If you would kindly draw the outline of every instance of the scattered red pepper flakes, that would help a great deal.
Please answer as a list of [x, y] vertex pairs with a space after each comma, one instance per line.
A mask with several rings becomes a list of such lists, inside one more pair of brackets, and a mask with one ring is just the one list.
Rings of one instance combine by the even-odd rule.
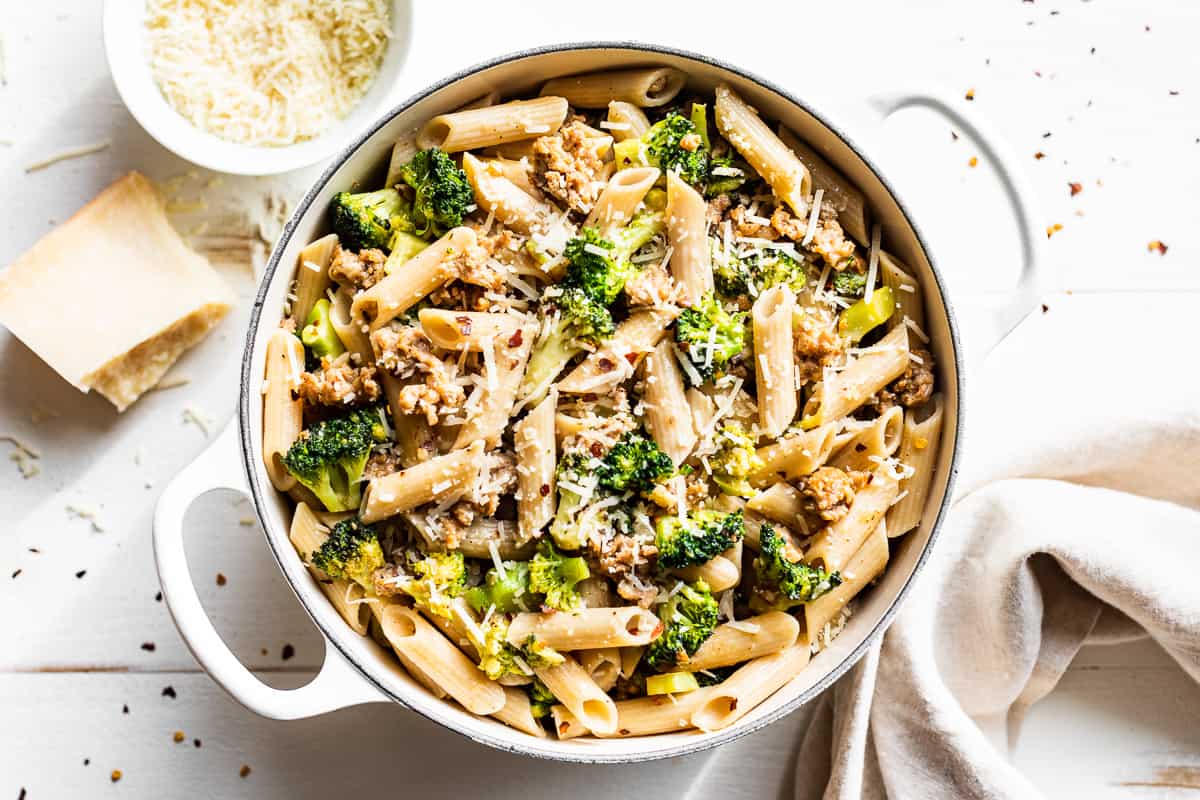
[[1055, 223], [1051, 225], [1046, 228], [1047, 238], [1052, 237], [1056, 233], [1063, 229], [1063, 225], [1059, 223]]
[[1067, 185], [1069, 186], [1070, 194], [1073, 197], [1079, 194], [1083, 189], [1082, 184], [1078, 182], [1071, 182]]
[[959, 138], [959, 136], [957, 132], [951, 129], [950, 133], [953, 141], [957, 141]]
[[216, 576], [216, 584], [218, 587], [222, 587], [226, 585], [227, 581], [226, 576], [218, 572]]
[[178, 730], [173, 733], [173, 741], [176, 743], [181, 743], [185, 741], [186, 737], [183, 731]]
[[291, 659], [295, 654], [295, 648], [290, 644], [285, 644], [282, 649], [281, 656], [284, 661]]
[[1041, 160], [1045, 158], [1046, 154], [1041, 151], [1037, 151], [1034, 155], [1035, 160]]
[[252, 771], [250, 766], [243, 764], [239, 771], [239, 776], [244, 779], [250, 775]]
[[123, 775], [122, 771], [118, 769], [113, 769], [110, 775], [111, 782], [114, 783], [118, 782], [122, 779]]
[[973, 88], [969, 88], [965, 94], [965, 99], [968, 101], [973, 101], [975, 98], [975, 91]]
[[141, 644], [141, 650], [148, 652], [154, 652], [156, 649], [156, 645], [152, 642], [145, 642]]
[[1161, 255], [1165, 255], [1168, 250], [1168, 246], [1163, 242], [1159, 240], [1154, 240], [1148, 243], [1148, 251], [1153, 252], [1157, 251]]
[[968, 162], [968, 166], [973, 168], [978, 166], [978, 157], [972, 156]]
[[83, 760], [83, 765], [85, 766], [89, 766], [90, 764], [90, 758], [85, 757]]

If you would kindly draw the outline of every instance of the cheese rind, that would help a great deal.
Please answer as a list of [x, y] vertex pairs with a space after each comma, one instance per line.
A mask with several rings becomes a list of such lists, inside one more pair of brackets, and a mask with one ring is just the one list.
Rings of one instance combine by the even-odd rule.
[[145, 177], [134, 171], [113, 184], [61, 226], [44, 237], [0, 275], [0, 322], [70, 383], [86, 393], [93, 387], [122, 411], [143, 392], [154, 385], [181, 354], [202, 339], [230, 309], [234, 296], [204, 258], [191, 250], [170, 225], [158, 195]]

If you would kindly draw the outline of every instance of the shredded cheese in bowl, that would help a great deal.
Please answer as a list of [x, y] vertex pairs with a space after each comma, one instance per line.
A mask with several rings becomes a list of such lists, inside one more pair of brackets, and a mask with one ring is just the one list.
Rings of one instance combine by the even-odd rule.
[[156, 83], [169, 104], [195, 126], [225, 140], [248, 145], [282, 147], [319, 136], [347, 114], [363, 98], [378, 72], [392, 34], [389, 4], [383, 0], [150, 0], [146, 4], [147, 57]]

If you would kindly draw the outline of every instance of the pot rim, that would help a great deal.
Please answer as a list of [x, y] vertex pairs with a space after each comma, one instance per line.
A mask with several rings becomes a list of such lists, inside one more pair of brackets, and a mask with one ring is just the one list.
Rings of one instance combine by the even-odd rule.
[[[328, 644], [333, 646], [364, 680], [386, 697], [438, 725], [477, 742], [499, 750], [547, 760], [586, 764], [621, 764], [646, 762], [695, 754], [739, 739], [778, 721], [819, 696], [860, 661], [891, 624], [928, 559], [941, 530], [942, 521], [952, 501], [963, 443], [964, 419], [964, 369], [962, 339], [945, 284], [933, 254], [904, 201], [872, 159], [844, 131], [816, 109], [777, 84], [754, 73], [712, 57], [677, 48], [632, 40], [590, 40], [533, 47], [498, 56], [465, 68], [427, 86], [394, 106], [338, 153], [305, 194], [282, 229], [263, 272], [248, 324], [240, 377], [238, 423], [242, 463], [255, 510], [271, 552], [300, 603]], [[337, 171], [376, 133], [417, 102], [478, 72], [513, 62], [556, 53], [589, 50], [633, 50], [651, 55], [662, 54], [706, 64], [754, 83], [806, 112], [844, 143], [858, 157], [896, 203], [929, 264], [937, 290], [945, 308], [955, 369], [957, 410], [945, 492], [931, 527], [929, 538], [899, 592], [862, 642], [809, 689], [774, 711], [748, 724], [736, 723], [726, 730], [667, 750], [644, 753], [633, 751], [616, 756], [589, 753], [547, 752], [485, 734], [463, 731], [410, 705], [374, 677], [339, 641], [340, 634], [326, 630], [301, 592], [288, 578], [283, 559], [294, 555], [290, 548], [284, 556], [270, 535], [264, 509], [264, 491], [255, 474], [255, 446], [250, 437], [250, 397], [260, 397], [250, 371], [267, 292], [275, 280], [281, 257], [301, 219], [307, 216], [315, 200]]]

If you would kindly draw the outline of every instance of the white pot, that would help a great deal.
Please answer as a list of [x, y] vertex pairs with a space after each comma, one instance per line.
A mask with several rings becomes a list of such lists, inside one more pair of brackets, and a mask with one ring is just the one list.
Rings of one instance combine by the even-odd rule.
[[[818, 695], [846, 671], [886, 629], [929, 553], [951, 494], [963, 433], [964, 346], [931, 253], [899, 196], [852, 137], [829, 121], [830, 117], [769, 82], [708, 58], [667, 48], [633, 43], [587, 43], [551, 47], [513, 54], [454, 75], [396, 107], [340, 155], [305, 196], [281, 235], [259, 288], [247, 336], [237, 420], [163, 491], [155, 516], [155, 552], [164, 594], [179, 630], [199, 662], [235, 699], [259, 714], [278, 719], [302, 718], [366, 702], [393, 701], [479, 742], [511, 752], [576, 762], [624, 763], [683, 755], [728, 742], [773, 722]], [[719, 82], [728, 82], [767, 118], [780, 121], [817, 149], [865, 193], [876, 218], [886, 227], [890, 249], [917, 273], [925, 296], [927, 325], [945, 403], [946, 422], [929, 507], [920, 528], [895, 541], [892, 561], [879, 583], [858, 600], [856, 609], [841, 635], [794, 680], [731, 727], [709, 734], [692, 731], [616, 740], [535, 738], [436, 698], [411, 679], [391, 653], [348, 629], [298, 558], [288, 538], [291, 502], [273, 489], [263, 468], [261, 388], [267, 337], [276, 329], [299, 251], [325, 231], [328, 205], [335, 192], [380, 184], [393, 144], [400, 134], [497, 87], [513, 95], [535, 91], [548, 78], [580, 72], [642, 65], [670, 65], [686, 71], [693, 86], [707, 93]], [[190, 578], [182, 541], [182, 520], [193, 499], [214, 488], [232, 488], [250, 494], [270, 546], [289, 584], [327, 640], [326, 658], [320, 674], [308, 685], [288, 692], [265, 686], [234, 658], [207, 618]], [[949, 117], [994, 162], [1022, 231], [1024, 262], [1020, 280], [1010, 295], [965, 315], [974, 330], [972, 357], [989, 348], [1031, 309], [1037, 297], [1041, 243], [1028, 189], [1005, 149], [959, 103], [934, 92], [902, 91], [875, 97], [868, 106], [874, 120], [856, 125], [854, 136], [870, 136], [887, 115], [904, 106], [923, 105]]]

